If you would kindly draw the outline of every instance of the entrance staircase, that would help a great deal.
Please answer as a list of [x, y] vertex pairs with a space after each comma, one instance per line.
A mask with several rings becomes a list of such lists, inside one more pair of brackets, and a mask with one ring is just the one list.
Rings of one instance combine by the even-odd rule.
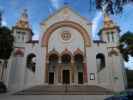
[[92, 86], [88, 85], [37, 85], [39, 86], [35, 86], [21, 91], [19, 91], [13, 94], [18, 95], [112, 95], [113, 92], [102, 87], [91, 85]]

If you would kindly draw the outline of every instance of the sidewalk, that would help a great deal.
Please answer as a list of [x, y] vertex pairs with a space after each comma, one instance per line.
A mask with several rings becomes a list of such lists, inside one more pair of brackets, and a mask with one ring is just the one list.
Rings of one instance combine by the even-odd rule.
[[90, 95], [18, 95], [4, 94], [0, 94], [0, 100], [104, 100], [105, 96]]

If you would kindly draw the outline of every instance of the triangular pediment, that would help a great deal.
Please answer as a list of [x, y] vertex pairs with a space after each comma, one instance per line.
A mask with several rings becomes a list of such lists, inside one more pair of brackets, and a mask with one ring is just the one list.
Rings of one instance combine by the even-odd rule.
[[41, 35], [42, 39], [42, 44], [46, 46], [47, 44], [48, 46], [48, 40], [50, 36], [52, 33], [53, 32], [58, 29], [64, 27], [70, 27], [76, 30], [81, 33], [84, 38], [85, 42], [86, 41], [85, 45], [88, 46], [90, 46], [91, 42], [90, 43], [91, 39], [91, 28], [92, 24], [87, 20], [83, 17], [81, 16], [76, 12], [69, 7], [67, 6], [64, 7], [57, 11], [49, 17], [48, 18], [47, 20], [43, 21], [42, 25], [44, 36], [43, 34]]
[[89, 24], [91, 24], [91, 21], [87, 20], [85, 17], [81, 16], [78, 12], [74, 11], [71, 7], [67, 6], [65, 6], [61, 8], [53, 13], [54, 14], [49, 15], [49, 17], [42, 22], [43, 25], [46, 21], [46, 23], [51, 20], [54, 19], [57, 21], [60, 20], [73, 20], [71, 19], [79, 20], [80, 18], [80, 21], [83, 21]]

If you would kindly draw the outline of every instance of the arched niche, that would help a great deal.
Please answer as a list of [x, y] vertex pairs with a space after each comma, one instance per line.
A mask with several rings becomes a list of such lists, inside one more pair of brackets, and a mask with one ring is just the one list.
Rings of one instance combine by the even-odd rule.
[[26, 63], [27, 67], [28, 68], [31, 70], [33, 71], [31, 72], [35, 72], [36, 66], [36, 55], [33, 53], [31, 53], [27, 55], [27, 65]]
[[96, 62], [98, 71], [100, 71], [105, 68], [106, 64], [105, 59], [105, 55], [102, 53], [98, 53], [96, 56]]

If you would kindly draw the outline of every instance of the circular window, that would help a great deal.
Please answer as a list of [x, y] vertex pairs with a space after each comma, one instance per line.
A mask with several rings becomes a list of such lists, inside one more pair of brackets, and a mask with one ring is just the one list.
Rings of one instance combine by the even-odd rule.
[[72, 35], [68, 32], [66, 31], [62, 33], [61, 36], [64, 41], [66, 41], [70, 40], [71, 36]]

